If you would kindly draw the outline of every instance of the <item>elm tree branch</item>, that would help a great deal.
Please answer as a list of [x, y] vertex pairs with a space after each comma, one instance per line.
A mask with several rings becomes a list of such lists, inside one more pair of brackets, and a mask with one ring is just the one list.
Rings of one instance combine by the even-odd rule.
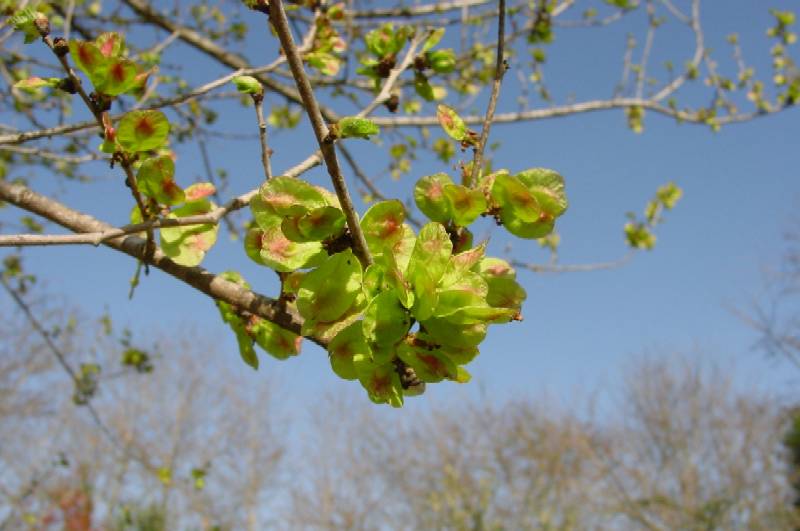
[[535, 273], [556, 273], [579, 272], [588, 272], [592, 271], [616, 269], [621, 267], [628, 263], [632, 258], [635, 253], [629, 252], [617, 260], [604, 262], [581, 264], [545, 264], [529, 263], [518, 260], [511, 260], [510, 264], [514, 267], [525, 269]]
[[343, 176], [341, 172], [333, 143], [328, 140], [328, 129], [323, 120], [323, 116], [305, 72], [301, 57], [292, 36], [281, 0], [272, 0], [270, 4], [269, 17], [277, 34], [293, 75], [304, 106], [308, 115], [339, 201], [346, 218], [353, 240], [355, 253], [365, 267], [372, 263], [372, 259], [359, 223], [358, 216], [353, 205]]
[[[149, 259], [151, 265], [180, 280], [216, 300], [226, 302], [272, 322], [287, 330], [297, 334], [301, 334], [302, 318], [275, 300], [228, 281], [200, 267], [188, 267], [177, 264], [157, 249]], [[0, 199], [45, 218], [74, 232], [81, 233], [101, 233], [113, 230], [111, 226], [81, 212], [76, 211], [52, 199], [37, 193], [22, 185], [0, 181]], [[119, 236], [105, 240], [103, 244], [140, 260], [147, 258], [146, 241], [137, 236]], [[310, 340], [324, 347], [327, 343], [311, 336]]]
[[263, 94], [253, 96], [254, 105], [258, 124], [259, 136], [261, 151], [261, 160], [264, 171], [265, 177], [269, 181], [272, 177], [272, 172], [270, 160], [271, 154], [267, 139], [267, 127], [263, 111], [263, 105], [264, 99]]
[[[493, 124], [540, 120], [598, 111], [638, 107], [688, 123], [706, 124], [705, 119], [698, 112], [674, 109], [659, 103], [652, 98], [646, 99], [621, 97], [602, 100], [594, 100], [539, 109], [534, 109], [496, 114], [493, 120]], [[434, 126], [438, 124], [437, 116], [424, 116], [377, 117], [371, 120], [380, 127], [409, 127]], [[748, 112], [726, 115], [717, 119], [716, 124], [725, 125], [749, 121], [753, 119], [782, 111], [786, 106], [776, 105], [767, 111], [759, 110]], [[485, 117], [476, 115], [461, 116], [466, 124], [481, 124]]]
[[506, 70], [506, 63], [504, 57], [505, 23], [505, 0], [499, 0], [498, 35], [497, 41], [495, 72], [490, 96], [485, 117], [483, 121], [482, 131], [478, 146], [475, 149], [469, 181], [465, 185], [470, 187], [478, 180], [483, 163], [483, 157], [485, 148], [489, 135], [498, 100], [501, 83]]

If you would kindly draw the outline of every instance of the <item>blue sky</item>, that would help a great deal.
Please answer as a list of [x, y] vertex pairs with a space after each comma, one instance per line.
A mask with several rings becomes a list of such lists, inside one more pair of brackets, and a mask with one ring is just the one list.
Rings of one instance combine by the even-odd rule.
[[[687, 352], [734, 368], [741, 385], [765, 387], [787, 392], [796, 375], [752, 349], [757, 337], [730, 309], [743, 308], [763, 289], [762, 267], [778, 265], [783, 248], [782, 234], [795, 226], [800, 187], [796, 152], [800, 135], [800, 115], [796, 109], [724, 129], [719, 133], [648, 113], [643, 134], [635, 135], [626, 126], [622, 110], [492, 128], [492, 139], [502, 142], [494, 157], [495, 165], [516, 171], [533, 166], [553, 167], [565, 176], [571, 206], [557, 226], [562, 237], [561, 262], [570, 264], [612, 260], [626, 254], [622, 231], [626, 210], [641, 211], [658, 186], [672, 179], [684, 189], [684, 198], [658, 231], [658, 246], [616, 270], [554, 275], [519, 272], [528, 293], [523, 322], [493, 327], [478, 359], [469, 367], [474, 379], [464, 387], [448, 383], [431, 386], [425, 397], [408, 400], [409, 410], [461, 396], [487, 392], [491, 397], [538, 396], [543, 389], [567, 402], [576, 394], [612, 394], [623, 371], [637, 355]], [[152, 327], [166, 329], [192, 323], [205, 332], [202, 340], [219, 346], [231, 364], [242, 368], [233, 339], [208, 298], [156, 271], [142, 281], [132, 302], [127, 299], [128, 281], [136, 265], [127, 256], [89, 247], [26, 249], [26, 265], [46, 287], [98, 316], [106, 307], [120, 326], [129, 326], [143, 339]], [[620, 75], [626, 32], [641, 34], [643, 13], [636, 13], [610, 29], [558, 30], [556, 42], [549, 47], [546, 74], [556, 102], [609, 97]], [[768, 7], [797, 8], [796, 2], [731, 0], [726, 2], [703, 2], [707, 44], [728, 76], [735, 72], [724, 36], [739, 32], [745, 55], [760, 76], [769, 79]], [[74, 185], [43, 175], [32, 180], [33, 189], [59, 193], [63, 202], [116, 224], [124, 224], [130, 205], [121, 174], [97, 164], [90, 166], [100, 179], [91, 185]], [[358, 386], [337, 380], [320, 349], [308, 346], [300, 357], [283, 363], [263, 357], [261, 370], [250, 377], [277, 376], [288, 399], [300, 403], [320, 390]], [[241, 193], [257, 185], [261, 178], [257, 140], [215, 142], [211, 147], [213, 164], [227, 168], [231, 176], [230, 194]], [[222, 237], [203, 264], [213, 271], [237, 268], [262, 293], [275, 294], [274, 274], [248, 261], [240, 245]], [[296, 131], [273, 134], [274, 169], [288, 168], [309, 154], [313, 145], [305, 124]], [[654, 73], [667, 57], [680, 66], [692, 53], [691, 35], [671, 23], [655, 36]], [[499, 230], [492, 232], [491, 249], [502, 257], [506, 244], [513, 243], [512, 256], [542, 262], [548, 257], [533, 243], [509, 239]], [[423, 160], [396, 184], [384, 176], [379, 182], [405, 199], [416, 177], [449, 169], [436, 161]], [[184, 185], [203, 175], [196, 145], [179, 146], [178, 179]], [[256, 132], [250, 109], [228, 106], [219, 128]], [[385, 165], [375, 161], [373, 145], [353, 145], [370, 175], [379, 175]], [[185, 73], [192, 84], [206, 82], [226, 72], [218, 67], [195, 67]], [[501, 95], [500, 110], [513, 108], [516, 90], [510, 82]], [[702, 101], [709, 92], [691, 87], [685, 94], [687, 101]], [[324, 171], [316, 168], [306, 176], [315, 183], [327, 183]], [[172, 59], [177, 62], [196, 56], [178, 46]], [[254, 63], [268, 62], [274, 56], [249, 54]], [[270, 39], [254, 25], [252, 39]], [[0, 299], [1, 311], [14, 311], [7, 299]]]

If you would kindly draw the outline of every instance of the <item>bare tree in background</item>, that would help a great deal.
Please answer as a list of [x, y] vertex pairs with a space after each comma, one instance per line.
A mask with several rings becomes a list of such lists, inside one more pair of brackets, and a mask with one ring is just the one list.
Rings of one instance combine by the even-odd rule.
[[[0, 426], [4, 441], [0, 448], [0, 530], [31, 526], [36, 529], [154, 531], [173, 529], [263, 529], [268, 523], [271, 500], [281, 482], [280, 466], [285, 450], [284, 431], [279, 428], [269, 380], [254, 382], [221, 366], [213, 344], [194, 331], [156, 340], [146, 349], [133, 346], [134, 340], [109, 328], [84, 326], [83, 334], [62, 323], [77, 322], [78, 315], [59, 312], [43, 322], [70, 365], [98, 364], [97, 386], [86, 405], [75, 405], [74, 384], [52, 359], [48, 346], [32, 335], [22, 316], [4, 324], [2, 383]], [[19, 364], [26, 364], [24, 383], [7, 390], [8, 383], [16, 380]], [[36, 304], [37, 313], [46, 316], [53, 313]], [[91, 405], [97, 416], [90, 415], [85, 406]], [[147, 357], [132, 360], [133, 354]]]
[[307, 450], [314, 456], [301, 474], [309, 479], [295, 489], [294, 502], [287, 515], [291, 527], [310, 529], [532, 529], [761, 530], [792, 529], [800, 520], [792, 508], [782, 442], [784, 423], [779, 404], [769, 397], [736, 391], [726, 371], [683, 358], [679, 361], [641, 361], [629, 372], [617, 414], [608, 420], [584, 418], [548, 406], [546, 400], [519, 400], [497, 405], [472, 403], [434, 410], [409, 423], [379, 417], [347, 400], [333, 401], [330, 411], [324, 412]]

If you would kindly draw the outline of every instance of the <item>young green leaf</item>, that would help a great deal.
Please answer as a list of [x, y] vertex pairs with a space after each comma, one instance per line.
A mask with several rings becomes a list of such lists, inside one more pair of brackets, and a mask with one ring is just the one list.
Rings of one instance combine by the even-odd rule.
[[326, 258], [327, 254], [319, 242], [300, 243], [289, 240], [283, 233], [280, 225], [265, 228], [260, 231], [260, 243], [254, 235], [252, 242], [255, 248], [260, 247], [260, 258], [264, 264], [278, 272], [291, 272], [301, 268], [313, 267], [321, 263]]
[[330, 257], [316, 269], [305, 275], [300, 285], [297, 297], [297, 309], [306, 320], [316, 322], [332, 322], [338, 320], [353, 304], [361, 292], [362, 274], [361, 263], [349, 249]]
[[373, 349], [385, 352], [405, 337], [411, 325], [411, 317], [406, 309], [401, 304], [394, 292], [390, 291], [385, 291], [376, 296], [369, 304], [364, 312], [363, 328], [364, 336], [370, 345], [374, 345]]
[[414, 190], [414, 196], [415, 202], [420, 211], [433, 221], [445, 223], [451, 218], [450, 205], [444, 192], [445, 186], [454, 184], [451, 179], [446, 173], [439, 173], [424, 177], [417, 181]]
[[354, 357], [354, 363], [360, 382], [367, 392], [371, 401], [378, 404], [386, 403], [396, 408], [403, 407], [403, 389], [398, 375], [393, 364], [390, 362], [379, 364], [364, 356], [358, 355]]
[[444, 227], [440, 223], [432, 222], [425, 225], [420, 231], [415, 244], [408, 267], [407, 277], [413, 288], [415, 299], [412, 311], [415, 317], [420, 321], [430, 317], [437, 300], [436, 286], [446, 270], [452, 251], [452, 242]]
[[277, 359], [284, 360], [288, 358], [299, 354], [302, 338], [296, 334], [287, 330], [268, 320], [255, 317], [253, 317], [247, 328], [248, 333], [263, 350]]
[[539, 206], [549, 217], [556, 218], [560, 216], [566, 211], [568, 204], [564, 188], [564, 179], [559, 173], [549, 169], [543, 168], [531, 168], [515, 175], [528, 189], [537, 201]]
[[481, 343], [485, 338], [487, 330], [487, 325], [482, 323], [463, 325], [453, 323], [444, 319], [436, 318], [430, 318], [421, 323], [422, 328], [430, 339], [437, 344], [450, 347], [463, 348], [470, 348], [475, 347]]
[[105, 82], [109, 63], [109, 59], [103, 54], [95, 43], [86, 41], [70, 40], [69, 43], [70, 54], [77, 67], [86, 75], [95, 87], [102, 86]]
[[442, 50], [430, 51], [426, 53], [426, 58], [432, 70], [440, 74], [445, 74], [453, 72], [455, 69], [456, 63], [455, 52], [451, 49], [444, 49]]
[[281, 225], [282, 230], [288, 239], [299, 242], [320, 241], [341, 234], [346, 224], [346, 220], [341, 210], [331, 206], [325, 206], [311, 210], [300, 216], [286, 216]]
[[139, 168], [137, 175], [137, 184], [141, 192], [155, 200], [159, 203], [165, 205], [175, 205], [181, 203], [185, 200], [185, 195], [183, 190], [174, 182], [174, 175], [175, 167], [171, 157], [167, 156], [151, 157], [144, 161]]
[[445, 28], [437, 28], [432, 30], [427, 38], [423, 44], [422, 49], [423, 53], [429, 51], [439, 43], [443, 37], [445, 33]]
[[232, 82], [240, 93], [252, 95], [263, 95], [265, 89], [259, 80], [251, 76], [236, 76], [231, 80]]
[[323, 207], [328, 205], [324, 195], [314, 186], [303, 180], [291, 177], [280, 176], [267, 181], [260, 187], [260, 198], [266, 206], [271, 207], [278, 215], [287, 216], [303, 215], [310, 210]]
[[397, 354], [400, 359], [415, 370], [417, 377], [422, 381], [428, 383], [437, 383], [444, 379], [455, 380], [457, 376], [457, 369], [456, 364], [439, 350], [430, 350], [424, 347], [413, 345], [406, 341], [397, 348]]
[[40, 37], [40, 33], [36, 23], [37, 19], [46, 21], [47, 17], [42, 13], [37, 11], [30, 7], [27, 7], [18, 11], [8, 19], [9, 24], [19, 31], [24, 32], [24, 41], [27, 45]]
[[170, 128], [170, 124], [163, 112], [155, 110], [140, 110], [130, 112], [123, 116], [117, 128], [117, 138], [120, 144], [126, 151], [133, 152], [151, 151], [163, 146], [167, 140]]
[[341, 118], [337, 123], [337, 132], [338, 138], [351, 138], [355, 137], [359, 138], [368, 139], [370, 135], [377, 135], [380, 131], [378, 126], [370, 120], [365, 118], [349, 117]]
[[379, 253], [386, 247], [390, 248], [400, 241], [404, 235], [403, 225], [405, 218], [405, 208], [400, 200], [390, 200], [376, 203], [369, 208], [362, 217], [361, 224], [364, 235], [370, 250], [374, 253]]
[[[170, 257], [176, 263], [187, 266], [195, 266], [200, 263], [209, 249], [213, 246], [216, 241], [219, 226], [215, 224], [203, 224], [173, 227], [160, 228], [162, 249], [166, 255]], [[214, 204], [204, 198], [194, 201], [190, 201], [170, 214], [169, 218], [176, 218], [192, 216], [207, 213], [215, 208]]]
[[347, 380], [353, 380], [358, 377], [353, 360], [355, 356], [370, 357], [370, 351], [363, 334], [363, 328], [361, 323], [357, 321], [351, 324], [336, 335], [328, 346], [328, 351], [332, 370], [340, 377]]
[[467, 126], [455, 110], [448, 106], [440, 103], [437, 107], [437, 117], [441, 126], [450, 137], [458, 141], [463, 141], [467, 135]]
[[139, 67], [133, 62], [127, 59], [115, 59], [108, 62], [102, 74], [102, 79], [99, 83], [93, 80], [97, 91], [110, 96], [115, 96], [129, 92], [136, 88], [139, 84]]
[[54, 88], [58, 87], [61, 82], [61, 78], [48, 78], [44, 79], [36, 76], [18, 81], [12, 87], [33, 95], [37, 94], [41, 88], [46, 87]]
[[475, 221], [487, 208], [487, 203], [484, 195], [482, 191], [477, 189], [471, 189], [461, 185], [453, 184], [444, 186], [444, 194], [450, 206], [453, 222], [458, 226], [464, 227], [469, 225]]

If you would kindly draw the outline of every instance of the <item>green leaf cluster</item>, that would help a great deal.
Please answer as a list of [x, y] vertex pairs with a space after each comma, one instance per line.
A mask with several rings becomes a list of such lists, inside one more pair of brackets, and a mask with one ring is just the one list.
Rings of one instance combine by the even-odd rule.
[[670, 182], [658, 188], [653, 198], [646, 204], [644, 212], [644, 219], [640, 220], [632, 213], [628, 214], [629, 221], [625, 224], [624, 229], [626, 240], [629, 246], [634, 249], [651, 250], [656, 245], [656, 237], [652, 230], [663, 221], [663, 211], [674, 209], [684, 193], [674, 182]]
[[324, 242], [332, 242], [344, 235], [346, 222], [336, 197], [328, 191], [296, 178], [282, 176], [266, 181], [250, 204], [255, 223], [248, 231], [245, 238], [245, 250], [250, 258], [279, 272], [290, 272], [319, 265], [326, 257]]
[[343, 63], [342, 55], [346, 52], [347, 48], [346, 40], [342, 38], [332, 22], [344, 19], [344, 5], [341, 3], [332, 5], [316, 18], [314, 38], [311, 48], [303, 57], [304, 61], [311, 67], [317, 70], [321, 75], [334, 76], [338, 74]]
[[482, 215], [491, 215], [512, 234], [521, 238], [534, 239], [545, 237], [553, 231], [556, 219], [566, 211], [568, 203], [565, 193], [563, 177], [555, 171], [543, 168], [532, 168], [513, 175], [503, 170], [482, 177], [475, 189], [453, 183], [448, 174], [440, 173], [424, 177], [417, 182], [414, 191], [415, 204], [430, 220], [462, 227], [466, 227]]
[[[241, 358], [247, 365], [257, 370], [259, 366], [259, 360], [253, 345], [257, 345], [263, 350], [275, 358], [282, 360], [299, 354], [301, 337], [275, 324], [222, 301], [217, 301], [216, 303], [223, 321], [228, 324], [235, 333]], [[249, 285], [239, 273], [234, 271], [226, 271], [219, 276], [238, 285], [249, 290]]]
[[105, 32], [92, 41], [70, 40], [69, 45], [70, 54], [75, 64], [89, 79], [97, 92], [106, 96], [113, 97], [142, 89], [151, 72], [124, 56], [125, 50], [124, 38], [118, 33], [114, 32]]
[[357, 69], [356, 73], [367, 76], [374, 81], [376, 91], [379, 90], [381, 80], [387, 78], [396, 64], [397, 56], [416, 31], [410, 26], [401, 26], [397, 28], [391, 23], [387, 23], [365, 34], [364, 39], [366, 50], [359, 54], [359, 61], [362, 66]]
[[[299, 179], [279, 177], [266, 182], [251, 205], [255, 222], [245, 243], [246, 251], [253, 259], [282, 273], [283, 282], [281, 301], [303, 318], [302, 334], [327, 343], [332, 371], [341, 378], [359, 381], [372, 401], [401, 407], [405, 396], [419, 394], [421, 384], [445, 381], [465, 382], [470, 378], [464, 366], [476, 357], [489, 325], [519, 319], [521, 306], [527, 294], [516, 281], [513, 269], [503, 260], [485, 257], [485, 244], [457, 253], [445, 225], [435, 221], [423, 226], [417, 235], [405, 221], [405, 208], [399, 200], [376, 202], [362, 216], [360, 224], [374, 262], [365, 268], [348, 246], [338, 250], [332, 242], [348, 237], [342, 228], [310, 238], [298, 228], [309, 215], [321, 210], [342, 215], [329, 193]], [[233, 324], [241, 345], [252, 345], [253, 338], [245, 333], [241, 318], [228, 311], [222, 318]], [[245, 361], [253, 366], [254, 354], [242, 346]]]

